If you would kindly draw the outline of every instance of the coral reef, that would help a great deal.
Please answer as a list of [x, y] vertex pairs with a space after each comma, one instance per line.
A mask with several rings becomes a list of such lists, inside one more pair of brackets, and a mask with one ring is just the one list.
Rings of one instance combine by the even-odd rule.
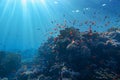
[[[14, 70], [14, 69], [18, 71], [16, 73], [12, 80], [14, 79], [15, 80], [119, 80], [120, 78], [119, 73], [120, 75], [120, 40], [119, 42], [120, 36], [119, 31], [115, 31], [113, 30], [108, 32], [104, 32], [100, 33], [95, 31], [90, 30], [85, 32], [80, 32], [79, 29], [78, 29], [71, 27], [69, 28], [65, 28], [64, 30], [60, 30], [60, 34], [56, 37], [52, 37], [47, 40], [44, 44], [39, 47], [38, 52], [33, 62], [27, 63], [22, 63], [22, 67], [18, 69], [19, 65], [20, 59], [16, 54], [9, 54], [9, 55], [4, 52], [0, 52], [0, 63], [5, 65], [11, 67], [10, 69], [8, 68], [6, 69], [2, 68], [4, 66], [0, 66], [2, 70], [5, 70], [10, 72]], [[14, 63], [14, 65], [11, 64]], [[3, 71], [2, 73], [2, 75], [4, 71]]]
[[32, 66], [28, 68], [24, 67], [19, 71], [18, 70], [18, 75], [17, 79], [20, 80], [28, 80], [30, 79], [35, 80], [39, 79], [40, 80], [119, 80], [118, 74], [119, 76], [120, 72], [120, 48], [119, 35], [120, 35], [118, 30], [117, 32], [111, 31], [107, 32], [99, 33], [95, 31], [90, 30], [86, 32], [80, 32], [79, 29], [76, 29], [72, 27], [68, 28], [64, 28], [66, 29], [60, 31], [60, 33], [57, 37], [53, 38], [54, 37], [49, 38], [47, 42], [46, 42], [41, 46], [40, 47], [38, 51], [38, 55], [35, 58], [34, 63], [34, 67]]

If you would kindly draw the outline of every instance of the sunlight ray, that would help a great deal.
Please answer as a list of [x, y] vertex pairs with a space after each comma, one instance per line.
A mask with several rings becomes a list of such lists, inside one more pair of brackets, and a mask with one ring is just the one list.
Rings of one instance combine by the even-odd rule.
[[[0, 23], [4, 17], [5, 14], [9, 6], [10, 0], [7, 0], [5, 5], [1, 7], [3, 7], [2, 11], [3, 9], [2, 14], [0, 17], [2, 17], [0, 19]], [[4, 1], [3, 3], [5, 3]]]
[[16, 6], [16, 2], [18, 1], [14, 0], [13, 5], [12, 14], [11, 12], [11, 17], [13, 17], [15, 12]]

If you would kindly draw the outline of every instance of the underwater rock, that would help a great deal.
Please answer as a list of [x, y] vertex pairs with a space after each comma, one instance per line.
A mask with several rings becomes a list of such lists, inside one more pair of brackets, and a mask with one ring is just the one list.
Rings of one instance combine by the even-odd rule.
[[35, 55], [36, 55], [37, 51], [38, 50], [34, 49], [30, 48], [32, 49], [28, 49], [20, 52], [21, 55], [22, 53], [21, 57], [22, 59], [22, 63], [28, 62], [32, 62]]
[[2, 51], [0, 51], [0, 63], [2, 63], [2, 61], [5, 57], [6, 56], [6, 52]]
[[1, 79], [0, 77], [0, 80], [10, 80], [7, 78], [3, 78]]
[[73, 80], [70, 78], [62, 78], [62, 80]]
[[71, 71], [71, 76], [72, 80], [76, 80], [80, 79], [81, 76], [79, 72]]
[[61, 71], [61, 77], [64, 78], [70, 78], [71, 77], [70, 70], [69, 70], [65, 67], [63, 67]]
[[119, 74], [117, 74], [109, 69], [110, 68], [104, 68], [106, 69], [102, 68], [100, 68], [94, 71], [95, 72], [94, 79], [97, 80], [120, 80], [120, 77], [117, 75]]
[[[117, 40], [119, 42], [120, 42], [120, 31], [118, 32], [111, 32], [111, 34], [109, 34], [110, 38]], [[120, 43], [119, 43], [119, 44], [120, 44]]]
[[52, 78], [48, 76], [48, 77], [42, 74], [41, 75], [40, 74], [36, 80], [54, 80]]
[[114, 71], [118, 70], [117, 69], [117, 65], [118, 67], [117, 62], [118, 61], [112, 60], [107, 61], [109, 60], [106, 61], [106, 66], [113, 70]]
[[82, 46], [81, 49], [81, 55], [83, 58], [87, 58], [90, 57], [91, 53], [90, 49], [86, 46]]
[[120, 28], [114, 27], [112, 27], [107, 30], [109, 32], [113, 32], [120, 31]]
[[66, 79], [71, 80], [75, 80], [80, 79], [80, 73], [78, 72], [72, 71], [74, 70], [69, 69], [65, 66], [61, 68], [60, 75], [60, 80], [62, 79], [62, 80]]
[[18, 54], [6, 52], [2, 52], [1, 50], [0, 55], [1, 55], [0, 58], [1, 56], [0, 60], [1, 58], [0, 63], [0, 77], [4, 77], [11, 73], [15, 73], [19, 68], [21, 65], [21, 56]]

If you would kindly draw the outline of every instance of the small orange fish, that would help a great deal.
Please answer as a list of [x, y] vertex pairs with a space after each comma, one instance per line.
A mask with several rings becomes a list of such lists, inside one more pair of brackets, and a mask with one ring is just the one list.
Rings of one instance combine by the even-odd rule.
[[53, 32], [50, 32], [50, 34], [53, 34]]
[[89, 33], [89, 36], [92, 36], [93, 34], [94, 33]]
[[74, 34], [72, 33], [74, 32], [70, 31], [70, 35]]
[[65, 28], [65, 26], [61, 26], [61, 28]]
[[58, 39], [59, 38], [54, 38], [55, 43]]

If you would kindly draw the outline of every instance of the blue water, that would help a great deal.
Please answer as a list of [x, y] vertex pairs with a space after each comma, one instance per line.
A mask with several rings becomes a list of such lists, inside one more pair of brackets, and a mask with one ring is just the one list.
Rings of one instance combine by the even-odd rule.
[[[96, 21], [97, 25], [92, 27], [94, 28], [93, 29], [97, 31], [104, 31], [113, 26], [118, 27], [120, 26], [120, 22], [117, 22], [115, 21], [120, 19], [120, 0], [0, 0], [0, 50], [13, 51], [20, 51], [28, 49], [37, 49], [40, 45], [42, 43], [50, 36], [49, 32], [52, 32], [54, 29], [55, 25], [50, 23], [52, 22], [50, 21], [56, 21], [56, 23], [63, 23], [64, 21], [65, 20], [70, 21], [75, 20], [79, 20], [81, 23], [87, 20], [92, 20]], [[109, 16], [108, 20], [106, 21], [110, 21], [110, 25], [106, 26], [108, 27], [104, 26], [103, 28], [97, 28], [97, 26], [103, 26], [105, 23], [104, 18], [105, 16]], [[79, 28], [80, 28], [81, 31], [89, 29], [88, 28], [88, 27], [83, 25], [82, 27], [77, 26], [73, 26]], [[92, 17], [94, 16], [95, 18]]]

